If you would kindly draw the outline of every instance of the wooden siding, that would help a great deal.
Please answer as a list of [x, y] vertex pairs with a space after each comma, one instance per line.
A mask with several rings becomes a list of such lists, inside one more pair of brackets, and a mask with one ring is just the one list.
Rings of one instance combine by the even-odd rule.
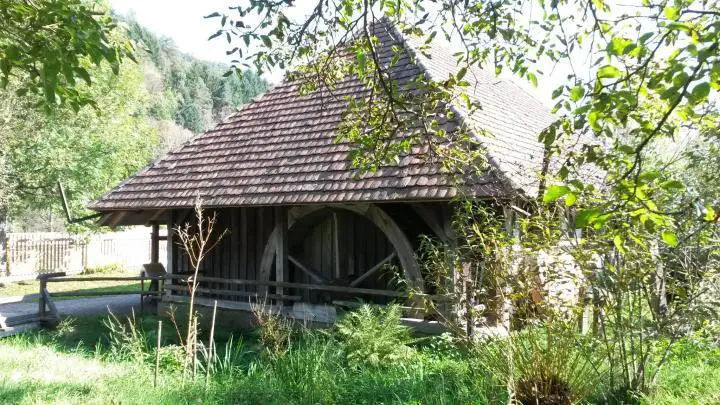
[[[393, 252], [394, 248], [382, 232], [366, 218], [346, 210], [328, 208], [297, 222], [289, 232], [289, 255], [334, 285], [346, 285], [380, 262]], [[274, 227], [274, 207], [237, 207], [217, 209], [216, 234], [226, 229], [230, 232], [207, 257], [200, 270], [202, 275], [212, 277], [255, 280], [259, 279], [260, 262], [266, 245]], [[420, 217], [406, 204], [385, 204], [381, 206], [393, 219], [407, 236], [415, 249], [419, 247], [420, 235], [431, 233], [430, 229]], [[298, 291], [285, 291], [286, 294], [301, 295], [304, 301], [318, 303], [340, 300], [347, 301], [359, 298], [380, 303], [386, 302], [384, 298], [361, 297], [338, 293]], [[385, 271], [381, 269], [361, 282], [357, 287], [379, 289], [395, 289], [395, 277], [402, 272]], [[175, 239], [172, 249], [172, 264], [168, 264], [173, 273], [185, 273], [192, 270], [186, 254]], [[311, 277], [291, 262], [288, 281], [309, 284], [316, 283]], [[202, 287], [249, 292], [258, 292], [257, 287], [250, 285], [224, 285], [216, 283], [204, 283]], [[177, 226], [193, 219], [194, 214], [188, 210], [172, 212], [173, 224]], [[446, 203], [427, 203], [427, 207], [440, 216]], [[389, 264], [400, 270], [400, 263], [395, 257]], [[223, 296], [218, 298], [233, 300], [244, 300], [248, 298]], [[271, 273], [271, 280], [275, 280], [275, 270]]]

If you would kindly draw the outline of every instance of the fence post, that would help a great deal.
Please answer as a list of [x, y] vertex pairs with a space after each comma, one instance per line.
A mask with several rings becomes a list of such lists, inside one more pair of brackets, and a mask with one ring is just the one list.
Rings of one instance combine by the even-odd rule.
[[80, 243], [81, 249], [81, 262], [82, 270], [83, 274], [86, 270], [88, 265], [88, 247], [89, 241], [88, 237], [84, 237], [86, 238], [82, 238]]
[[144, 304], [145, 290], [144, 285], [145, 287], [145, 281], [146, 273], [143, 269], [143, 271], [141, 271], [141, 282], [140, 303], [140, 312], [142, 316], [144, 313]]
[[45, 316], [45, 309], [46, 305], [44, 291], [47, 285], [47, 278], [42, 275], [38, 278], [40, 279], [39, 294], [39, 310], [38, 312], [41, 319], [44, 320]]
[[10, 250], [12, 246], [11, 241], [11, 233], [5, 233], [5, 237], [2, 243], [4, 243], [5, 275], [10, 277], [11, 273], [11, 250]]

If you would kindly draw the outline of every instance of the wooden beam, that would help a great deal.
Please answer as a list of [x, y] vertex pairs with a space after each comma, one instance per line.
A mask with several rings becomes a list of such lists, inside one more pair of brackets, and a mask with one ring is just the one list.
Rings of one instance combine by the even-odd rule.
[[[343, 209], [353, 212], [366, 218], [382, 231], [394, 247], [406, 278], [412, 288], [423, 289], [423, 281], [412, 244], [404, 233], [391, 217], [375, 204], [338, 204], [331, 207]], [[261, 262], [259, 276], [259, 280], [269, 280], [270, 272], [277, 247], [278, 232], [286, 232], [299, 220], [308, 215], [328, 207], [320, 205], [318, 206], [308, 206], [296, 207], [290, 210], [286, 227], [281, 231], [277, 224], [265, 247]]]
[[114, 212], [111, 216], [106, 222], [106, 226], [113, 227], [120, 223], [123, 218], [128, 214], [128, 211], [121, 211], [119, 212]]
[[412, 209], [414, 210], [435, 234], [443, 243], [449, 243], [450, 238], [446, 232], [438, 217], [431, 209], [424, 205], [415, 203], [417, 204], [411, 204]]
[[173, 273], [177, 272], [175, 260], [174, 260], [176, 256], [173, 251], [175, 247], [174, 242], [175, 234], [175, 225], [176, 211], [172, 210], [170, 213], [167, 225], [166, 226], [167, 230], [166, 243], [166, 269], [167, 273]]
[[154, 224], [157, 220], [166, 210], [164, 209], [159, 209], [161, 210], [157, 210], [145, 221], [145, 226], [149, 226]]
[[349, 284], [352, 288], [358, 285], [373, 274], [383, 266], [389, 262], [396, 257], [396, 252], [393, 251], [392, 253], [383, 259], [378, 263]]
[[[278, 299], [292, 301], [301, 301], [301, 296], [294, 296], [274, 294], [267, 294], [267, 295], [249, 292], [221, 289], [199, 287], [195, 289], [197, 293], [208, 294], [214, 294], [226, 296], [235, 296], [262, 299], [266, 298], [269, 299]], [[185, 292], [189, 293], [189, 290], [187, 286], [177, 285], [172, 285], [170, 286], [166, 286], [166, 289], [172, 291]]]
[[[390, 290], [360, 288], [332, 285], [310, 284], [300, 283], [280, 282], [261, 280], [248, 280], [226, 279], [215, 277], [199, 276], [198, 281], [212, 282], [243, 285], [266, 286], [284, 287], [288, 288], [338, 292], [384, 296], [404, 298], [408, 298], [412, 295], [414, 297], [425, 297], [429, 299], [440, 301], [447, 301], [451, 298], [443, 295], [413, 294], [405, 292]], [[164, 279], [172, 279], [187, 280], [189, 275], [166, 275]]]
[[[276, 255], [275, 259], [276, 269], [276, 281], [281, 282], [286, 281], [289, 266], [288, 263], [288, 211], [286, 207], [280, 206], [275, 208], [275, 229], [279, 232], [275, 235], [276, 243]], [[276, 291], [278, 295], [283, 295], [283, 287], [277, 287]]]
[[337, 213], [333, 211], [332, 215], [333, 225], [333, 236], [334, 262], [334, 273], [335, 279], [341, 279], [340, 268], [340, 263], [339, 240], [339, 230]]
[[326, 278], [311, 269], [303, 264], [297, 259], [290, 255], [288, 255], [289, 262], [290, 261], [301, 270], [307, 274], [317, 282], [323, 284], [327, 284], [330, 282]]
[[151, 239], [151, 255], [150, 259], [151, 263], [159, 263], [159, 226], [156, 222], [152, 224]]

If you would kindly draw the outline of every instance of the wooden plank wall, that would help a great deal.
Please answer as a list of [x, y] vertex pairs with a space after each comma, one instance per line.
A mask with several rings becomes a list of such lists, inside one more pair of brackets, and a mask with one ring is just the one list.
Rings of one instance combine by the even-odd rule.
[[[227, 229], [228, 233], [208, 256], [202, 264], [200, 271], [201, 275], [235, 279], [257, 279], [258, 268], [265, 245], [273, 229], [274, 219], [272, 207], [240, 207], [221, 209], [217, 210], [217, 221], [214, 234], [218, 235]], [[173, 247], [174, 273], [182, 273], [191, 271], [191, 266], [187, 255], [176, 240]], [[202, 286], [213, 288], [255, 292], [256, 286], [226, 285], [215, 283], [208, 283]], [[195, 224], [195, 220], [188, 214], [183, 223], [191, 220]], [[173, 217], [181, 218], [182, 214]], [[211, 211], [206, 214], [211, 215]]]
[[[310, 216], [296, 224], [289, 234], [290, 244], [289, 254], [318, 273], [340, 285], [358, 277], [390, 254], [394, 249], [382, 232], [367, 219], [349, 211], [338, 209], [323, 211], [320, 215]], [[207, 276], [238, 279], [257, 279], [261, 257], [274, 225], [273, 207], [238, 207], [217, 210], [216, 235], [226, 229], [230, 232], [207, 257], [201, 269], [201, 274]], [[416, 249], [419, 245], [419, 234], [432, 232], [407, 204], [383, 204], [383, 208], [406, 234]], [[356, 287], [395, 289], [391, 273], [379, 271]], [[186, 254], [175, 240], [172, 253], [174, 273], [190, 271], [191, 267]], [[321, 302], [331, 300], [352, 300], [356, 298], [338, 294], [330, 296], [320, 292], [290, 291], [294, 295], [301, 295], [310, 302]], [[289, 282], [313, 283], [311, 278], [291, 263]], [[251, 292], [256, 292], [256, 286], [212, 284], [206, 287]], [[175, 224], [193, 219], [193, 212], [173, 212]], [[441, 216], [444, 211], [442, 203], [427, 203], [428, 207]], [[400, 266], [395, 258], [391, 264]], [[373, 301], [380, 303], [385, 302], [378, 298]], [[339, 258], [339, 267], [335, 261]], [[234, 299], [229, 296], [222, 299]], [[373, 297], [361, 297], [369, 300]], [[233, 297], [238, 300], [245, 298]]]

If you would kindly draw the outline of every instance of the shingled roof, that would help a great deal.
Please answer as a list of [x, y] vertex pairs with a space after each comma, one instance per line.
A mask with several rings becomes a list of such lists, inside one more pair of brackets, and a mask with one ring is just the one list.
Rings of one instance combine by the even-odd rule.
[[[357, 179], [348, 158], [349, 144], [336, 142], [337, 130], [347, 106], [346, 96], [363, 97], [367, 92], [357, 78], [345, 77], [331, 93], [322, 89], [305, 96], [299, 95], [299, 82], [284, 81], [235, 113], [214, 128], [196, 137], [178, 149], [169, 153], [122, 183], [88, 207], [97, 211], [132, 210], [192, 207], [199, 192], [206, 207], [293, 204], [441, 200], [451, 199], [457, 192], [436, 163], [428, 162], [422, 149], [402, 158], [398, 165], [383, 168]], [[482, 141], [487, 147], [491, 166], [495, 169], [469, 186], [469, 192], [478, 197], [504, 196], [519, 190], [528, 194], [536, 193], [536, 175], [542, 163], [543, 147], [537, 140], [538, 134], [555, 120], [548, 109], [515, 84], [480, 69], [471, 69], [466, 78], [470, 83], [469, 94], [483, 109], [463, 118], [492, 133], [491, 137], [483, 136]], [[446, 79], [449, 73], [457, 71], [457, 63], [447, 47], [432, 46], [430, 59], [417, 54], [417, 61], [404, 56], [393, 69], [395, 79], [411, 78], [423, 72], [437, 79]], [[404, 40], [391, 24], [384, 21], [374, 24], [374, 32], [381, 44], [380, 51], [389, 56], [392, 45], [402, 44], [409, 50], [414, 45]], [[451, 131], [459, 122], [448, 122]]]

